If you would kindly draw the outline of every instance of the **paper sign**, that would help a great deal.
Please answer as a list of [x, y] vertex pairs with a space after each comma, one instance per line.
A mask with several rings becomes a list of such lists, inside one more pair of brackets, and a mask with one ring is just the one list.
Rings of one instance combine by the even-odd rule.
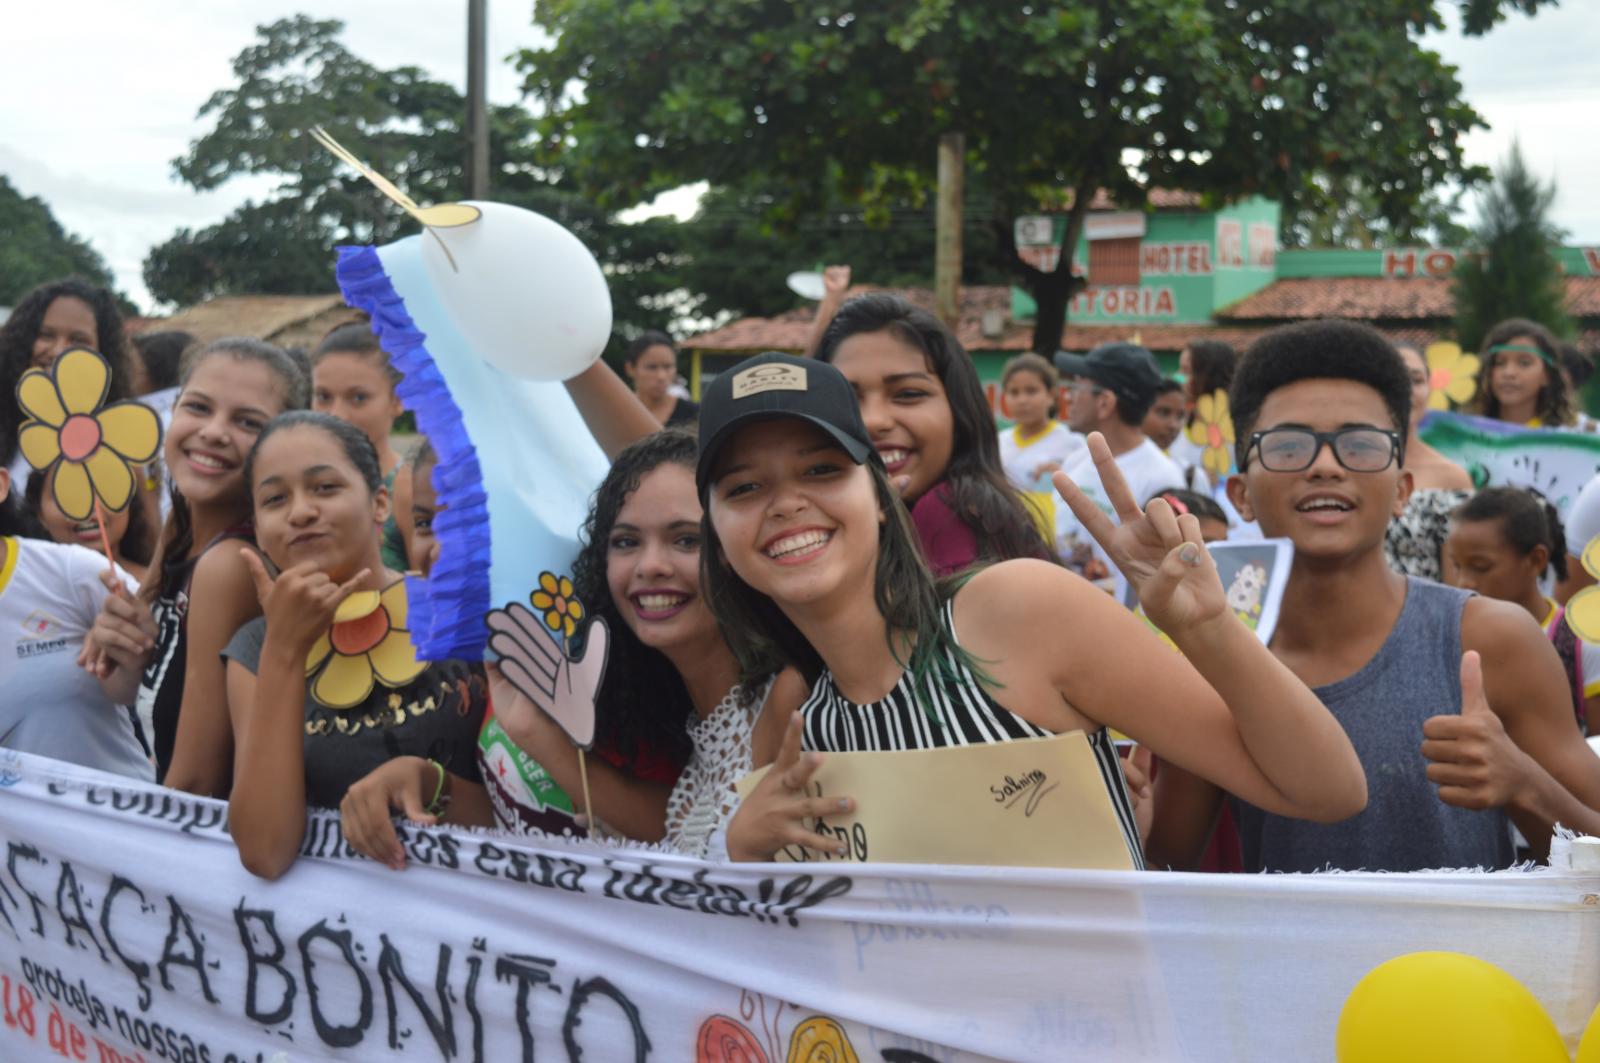
[[[1094, 755], [1083, 732], [1075, 731], [1046, 738], [911, 751], [829, 753], [810, 781], [808, 792], [813, 797], [850, 796], [858, 811], [806, 822], [809, 829], [849, 844], [847, 854], [837, 858], [792, 846], [777, 854], [776, 861], [833, 861], [1129, 870], [1134, 868], [1124, 835]], [[735, 784], [743, 800], [770, 769], [762, 767]]]
[[[1210, 543], [1206, 547], [1216, 564], [1229, 609], [1266, 644], [1270, 643], [1279, 616], [1282, 600], [1292, 567], [1293, 557], [1292, 540], [1285, 538]], [[1170, 643], [1170, 639], [1150, 622], [1139, 606], [1136, 594], [1128, 588], [1123, 602]]]

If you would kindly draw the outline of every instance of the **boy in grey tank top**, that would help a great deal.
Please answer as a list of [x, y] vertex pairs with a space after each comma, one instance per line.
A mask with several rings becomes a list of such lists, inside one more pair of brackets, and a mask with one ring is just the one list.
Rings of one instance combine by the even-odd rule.
[[[1411, 398], [1409, 377], [1397, 353], [1381, 335], [1366, 326], [1332, 321], [1293, 325], [1264, 334], [1242, 358], [1230, 395], [1240, 474], [1229, 483], [1230, 499], [1245, 519], [1258, 521], [1265, 535], [1291, 537], [1297, 553], [1271, 650], [1316, 693], [1344, 726], [1368, 774], [1367, 809], [1340, 824], [1312, 824], [1239, 807], [1246, 867], [1257, 870], [1314, 871], [1327, 868], [1402, 871], [1441, 867], [1503, 867], [1513, 859], [1508, 821], [1514, 821], [1542, 856], [1554, 822], [1600, 832], [1600, 763], [1578, 733], [1559, 660], [1545, 635], [1525, 610], [1398, 574], [1387, 568], [1383, 548], [1388, 521], [1399, 513], [1412, 489], [1402, 453]], [[1164, 764], [1156, 782], [1155, 823], [1146, 848], [1152, 866], [1193, 867], [1209, 833], [1222, 795], [1208, 784]]]

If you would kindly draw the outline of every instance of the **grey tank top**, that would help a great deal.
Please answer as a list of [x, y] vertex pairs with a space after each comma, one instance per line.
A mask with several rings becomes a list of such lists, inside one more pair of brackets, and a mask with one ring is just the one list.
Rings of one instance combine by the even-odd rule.
[[1324, 825], [1277, 816], [1241, 802], [1237, 804], [1245, 867], [1254, 870], [1313, 872], [1329, 868], [1400, 872], [1441, 868], [1504, 868], [1514, 860], [1509, 821], [1502, 810], [1472, 811], [1443, 804], [1425, 773], [1427, 762], [1420, 750], [1423, 722], [1431, 716], [1460, 712], [1461, 615], [1470, 593], [1408, 576], [1406, 601], [1395, 625], [1376, 655], [1356, 673], [1314, 691], [1345, 729], [1366, 771], [1369, 803], [1363, 812], [1343, 822]]

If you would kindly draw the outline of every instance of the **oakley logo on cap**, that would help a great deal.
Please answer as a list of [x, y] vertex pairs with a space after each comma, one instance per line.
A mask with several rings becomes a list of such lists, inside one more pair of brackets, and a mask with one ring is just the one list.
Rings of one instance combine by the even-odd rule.
[[733, 378], [731, 392], [733, 399], [747, 398], [766, 392], [780, 390], [807, 391], [807, 370], [802, 367], [778, 363], [768, 363], [749, 368], [738, 373]]

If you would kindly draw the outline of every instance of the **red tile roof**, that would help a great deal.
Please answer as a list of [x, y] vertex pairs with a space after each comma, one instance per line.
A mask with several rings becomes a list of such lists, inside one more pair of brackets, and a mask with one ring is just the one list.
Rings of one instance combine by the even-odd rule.
[[[1136, 339], [1154, 351], [1176, 351], [1195, 339], [1214, 338], [1241, 348], [1271, 326], [1294, 320], [1336, 317], [1373, 321], [1397, 342], [1425, 348], [1447, 330], [1454, 311], [1447, 278], [1294, 278], [1281, 280], [1217, 313], [1217, 324], [1085, 324], [1069, 321], [1062, 338], [1062, 349], [1083, 351], [1105, 342]], [[1002, 286], [964, 287], [957, 337], [968, 351], [1020, 352], [1032, 349], [1032, 326], [1011, 321], [1009, 289]], [[719, 352], [802, 351], [810, 340], [814, 308], [806, 306], [772, 318], [745, 318], [684, 341], [685, 348]], [[1568, 277], [1567, 282], [1568, 309], [1576, 318], [1600, 318], [1600, 277]], [[857, 285], [848, 295], [887, 290], [931, 311], [935, 301], [929, 289], [884, 289]], [[983, 335], [983, 315], [988, 309], [1002, 312], [1002, 332], [997, 336]], [[1600, 351], [1600, 328], [1583, 330], [1577, 342], [1585, 350]]]
[[[1277, 280], [1262, 290], [1216, 312], [1217, 319], [1228, 322], [1297, 320], [1328, 317], [1383, 321], [1445, 322], [1455, 315], [1450, 278], [1418, 277], [1414, 278], [1346, 277], [1342, 278], [1294, 278]], [[1566, 277], [1566, 298], [1569, 312], [1578, 317], [1600, 317], [1600, 277]]]
[[1218, 319], [1228, 321], [1277, 321], [1331, 317], [1376, 320], [1446, 320], [1454, 314], [1448, 278], [1343, 278], [1303, 278], [1281, 279], [1216, 313]]

